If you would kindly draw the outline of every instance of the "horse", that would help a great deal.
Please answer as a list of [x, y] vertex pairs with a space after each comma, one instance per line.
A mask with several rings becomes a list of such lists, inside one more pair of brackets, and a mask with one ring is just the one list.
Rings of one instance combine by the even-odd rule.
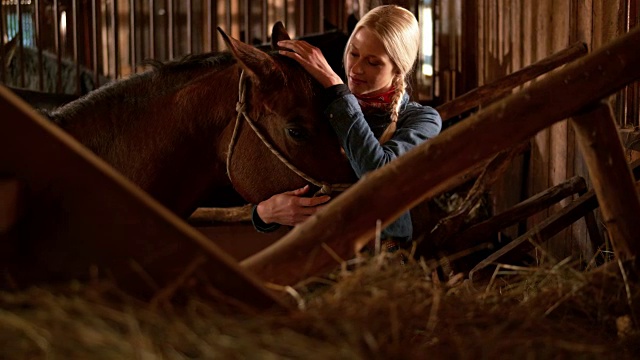
[[[84, 95], [98, 87], [93, 71], [82, 66], [78, 66], [71, 60], [62, 58], [58, 66], [57, 55], [46, 50], [39, 51], [38, 49], [25, 46], [20, 51], [17, 41], [20, 37], [16, 35], [12, 40], [3, 46], [3, 51], [6, 55], [4, 59], [5, 77], [4, 85], [34, 91], [41, 91], [49, 93], [57, 93], [73, 95]], [[110, 82], [109, 78], [99, 75], [100, 85]], [[61, 82], [59, 90], [57, 84], [57, 76], [59, 70]], [[42, 89], [40, 89], [40, 67], [42, 72]], [[24, 73], [24, 85], [20, 78]]]
[[[356, 178], [328, 121], [323, 116], [320, 96], [321, 85], [296, 62], [274, 51], [265, 52], [228, 36], [218, 27], [229, 51], [188, 56], [180, 60], [154, 64], [153, 69], [113, 82], [46, 114], [56, 124], [176, 214], [187, 218], [203, 199], [215, 195], [222, 195], [232, 187], [246, 202], [257, 203], [277, 193], [301, 187], [311, 182], [317, 185], [354, 183]], [[272, 43], [275, 49], [277, 41], [290, 38], [281, 22], [273, 26]]]

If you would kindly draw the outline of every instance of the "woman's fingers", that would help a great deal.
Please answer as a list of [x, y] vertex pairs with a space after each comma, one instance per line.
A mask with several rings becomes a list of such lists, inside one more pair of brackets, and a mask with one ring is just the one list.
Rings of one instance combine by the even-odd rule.
[[328, 63], [321, 50], [301, 40], [284, 40], [277, 43], [279, 46], [293, 51], [294, 52], [289, 51], [279, 50], [280, 54], [293, 59], [300, 63], [304, 69], [312, 75], [323, 87], [327, 88], [331, 86], [343, 83], [342, 79], [335, 73]]
[[292, 50], [296, 53], [314, 51], [312, 50], [316, 48], [315, 47], [304, 41], [300, 40], [283, 40], [278, 42], [278, 46], [279, 46]]
[[290, 191], [284, 193], [282, 194], [287, 194], [291, 195], [298, 196], [302, 195], [308, 192], [309, 188], [309, 185], [305, 185], [304, 187]]

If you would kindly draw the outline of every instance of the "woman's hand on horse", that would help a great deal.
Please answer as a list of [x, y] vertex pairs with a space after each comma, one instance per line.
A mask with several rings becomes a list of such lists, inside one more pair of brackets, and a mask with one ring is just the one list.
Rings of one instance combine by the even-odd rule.
[[257, 209], [258, 214], [263, 221], [268, 224], [272, 223], [276, 223], [284, 225], [293, 226], [301, 223], [321, 209], [331, 198], [327, 195], [316, 197], [300, 197], [309, 191], [309, 187], [307, 184], [305, 187], [291, 191], [277, 194], [266, 200], [258, 204]]
[[304, 69], [308, 72], [326, 88], [339, 84], [343, 84], [342, 80], [333, 70], [330, 66], [319, 48], [315, 47], [304, 41], [300, 40], [283, 40], [278, 42], [279, 46], [292, 50], [294, 52], [281, 50], [280, 49], [279, 53], [295, 60], [302, 65]]

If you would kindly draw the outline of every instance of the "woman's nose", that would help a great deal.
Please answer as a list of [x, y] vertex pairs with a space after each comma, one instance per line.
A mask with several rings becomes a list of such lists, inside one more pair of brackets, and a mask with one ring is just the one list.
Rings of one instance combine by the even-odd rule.
[[362, 74], [363, 72], [363, 68], [361, 65], [361, 61], [359, 60], [360, 61], [356, 61], [352, 67], [352, 72], [356, 74]]

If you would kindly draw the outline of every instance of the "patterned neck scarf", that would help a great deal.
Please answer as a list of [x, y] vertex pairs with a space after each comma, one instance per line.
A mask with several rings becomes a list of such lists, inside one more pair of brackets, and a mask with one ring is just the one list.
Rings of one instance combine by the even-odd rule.
[[370, 94], [360, 95], [354, 94], [358, 101], [363, 112], [371, 110], [379, 110], [388, 111], [390, 107], [395, 91], [395, 87], [393, 87], [385, 92], [374, 94]]

